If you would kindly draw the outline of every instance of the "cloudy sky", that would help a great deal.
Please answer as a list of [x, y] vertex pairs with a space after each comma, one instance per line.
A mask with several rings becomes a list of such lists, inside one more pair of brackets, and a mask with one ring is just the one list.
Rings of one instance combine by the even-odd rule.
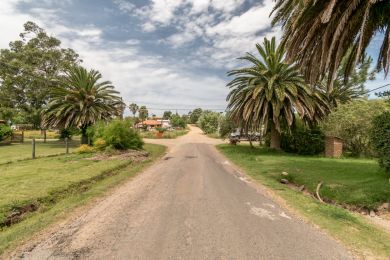
[[[262, 41], [264, 36], [270, 37], [275, 36], [279, 38], [281, 34], [280, 28], [271, 28], [269, 14], [274, 4], [273, 0], [97, 0], [0, 0], [0, 48], [7, 48], [10, 41], [17, 39], [25, 21], [34, 21], [49, 33], [61, 39], [63, 46], [72, 48], [79, 53], [86, 67], [97, 69], [102, 73], [105, 79], [112, 81], [127, 103], [132, 102], [147, 106], [156, 114], [163, 113], [158, 109], [170, 109], [182, 113], [199, 106], [210, 109], [222, 111], [226, 105], [225, 100], [227, 90], [225, 86], [228, 81], [226, 71], [240, 65], [235, 58], [244, 55], [246, 51], [253, 51], [254, 43]], [[376, 80], [367, 84], [370, 89], [387, 83], [379, 74]], [[368, 52], [374, 56], [379, 45], [379, 41], [374, 41]]]

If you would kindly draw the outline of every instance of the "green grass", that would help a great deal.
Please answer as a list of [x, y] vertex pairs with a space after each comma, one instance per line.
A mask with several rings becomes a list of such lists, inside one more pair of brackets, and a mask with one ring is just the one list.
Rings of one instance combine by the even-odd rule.
[[70, 210], [87, 202], [92, 198], [103, 194], [110, 188], [135, 175], [162, 155], [166, 151], [164, 146], [146, 144], [145, 149], [151, 153], [148, 160], [138, 163], [132, 163], [128, 161], [114, 161], [95, 162], [83, 159], [88, 155], [78, 155], [74, 154], [13, 163], [0, 166], [0, 209], [3, 217], [15, 207], [31, 202], [39, 205], [38, 210], [28, 214], [19, 223], [0, 229], [0, 255], [5, 250], [28, 238], [32, 234], [42, 229], [57, 220], [66, 216]]
[[[32, 147], [31, 140], [25, 140], [25, 143], [17, 143], [9, 145], [0, 145], [0, 165], [6, 163], [13, 162], [21, 160], [30, 159], [32, 155]], [[36, 157], [41, 157], [53, 155], [61, 154], [65, 153], [65, 145], [64, 141], [47, 141], [46, 143], [40, 142], [36, 142]], [[80, 142], [76, 140], [70, 142], [69, 147], [70, 152], [72, 152], [74, 148], [78, 146]]]
[[[173, 139], [186, 134], [190, 131], [186, 129], [185, 130], [181, 130], [165, 131], [161, 139]], [[142, 138], [153, 139], [157, 139], [155, 131], [141, 131], [140, 134]]]
[[279, 183], [283, 171], [289, 172], [289, 179], [298, 185], [304, 184], [312, 193], [320, 180], [326, 185], [321, 189], [321, 196], [338, 203], [371, 208], [389, 200], [390, 192], [388, 180], [390, 176], [379, 169], [375, 161], [371, 160], [349, 159], [333, 159], [304, 156], [298, 156], [274, 152], [259, 148], [252, 149], [246, 145], [233, 146], [229, 145], [219, 145], [218, 149], [256, 181], [258, 181], [272, 189], [286, 201], [288, 205], [294, 208], [313, 223], [319, 226], [341, 241], [349, 248], [354, 250], [357, 255], [361, 257], [373, 255], [385, 258], [390, 256], [390, 234], [370, 224], [362, 217], [338, 206], [323, 204], [312, 198]]
[[208, 136], [208, 137], [216, 139], [221, 139], [220, 135], [217, 133], [210, 133], [206, 135]]

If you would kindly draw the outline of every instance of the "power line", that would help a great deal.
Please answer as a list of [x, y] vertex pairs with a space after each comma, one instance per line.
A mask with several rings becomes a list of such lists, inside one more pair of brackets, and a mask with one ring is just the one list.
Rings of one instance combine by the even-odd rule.
[[382, 86], [376, 88], [368, 91], [366, 92], [367, 94], [374, 91], [385, 87], [390, 86], [390, 83], [389, 83], [387, 84], [386, 84]]

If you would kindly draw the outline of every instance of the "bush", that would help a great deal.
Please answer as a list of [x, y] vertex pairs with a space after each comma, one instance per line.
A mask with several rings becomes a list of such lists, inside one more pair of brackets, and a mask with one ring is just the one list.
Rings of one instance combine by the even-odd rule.
[[101, 123], [97, 124], [95, 128], [89, 132], [94, 132], [93, 138], [95, 143], [99, 138], [104, 140], [107, 146], [110, 146], [116, 149], [122, 150], [129, 149], [141, 149], [143, 146], [143, 142], [141, 138], [136, 131], [131, 128], [131, 124], [128, 121], [114, 120], [107, 125]]
[[370, 138], [374, 149], [379, 159], [379, 163], [381, 167], [383, 167], [386, 171], [390, 171], [390, 112], [385, 112], [375, 117], [372, 122], [373, 126], [370, 132]]
[[98, 138], [94, 141], [93, 145], [96, 150], [100, 151], [104, 150], [107, 146], [107, 145], [104, 139], [100, 138]]
[[76, 128], [65, 128], [60, 130], [60, 139], [64, 139], [66, 138], [71, 139], [73, 135], [75, 135], [79, 134], [80, 131]]
[[289, 132], [282, 133], [281, 140], [281, 148], [286, 152], [299, 154], [304, 155], [316, 155], [324, 151], [325, 145], [325, 135], [320, 129], [316, 128], [311, 129], [306, 127], [301, 126], [297, 126], [297, 127], [293, 129]]
[[201, 116], [200, 115], [197, 125], [202, 129], [205, 134], [210, 134], [215, 133], [219, 130], [218, 129], [220, 114], [216, 112], [208, 111], [204, 111]]
[[223, 138], [227, 138], [231, 133], [235, 131], [237, 127], [235, 125], [233, 121], [227, 116], [220, 116], [219, 121], [219, 137]]
[[185, 127], [186, 129], [186, 122], [184, 118], [179, 116], [180, 115], [172, 115], [170, 121], [171, 119], [171, 123], [172, 127], [179, 127], [184, 129]]
[[0, 125], [0, 141], [2, 141], [6, 139], [12, 135], [12, 129], [7, 125]]
[[164, 133], [167, 129], [162, 127], [156, 127], [155, 130], [160, 133]]
[[84, 145], [80, 145], [76, 150], [76, 153], [81, 154], [87, 153], [91, 153], [95, 151], [94, 150], [93, 147], [89, 146], [90, 145], [82, 144]]

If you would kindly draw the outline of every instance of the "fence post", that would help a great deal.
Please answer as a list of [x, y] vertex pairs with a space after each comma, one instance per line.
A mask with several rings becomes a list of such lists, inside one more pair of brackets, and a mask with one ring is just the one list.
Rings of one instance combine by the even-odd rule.
[[24, 143], [24, 130], [22, 130], [22, 134], [21, 143]]
[[35, 159], [36, 156], [34, 155], [36, 155], [35, 152], [36, 145], [35, 140], [35, 138], [33, 138], [32, 141], [32, 159]]
[[69, 154], [69, 150], [68, 137], [65, 137], [65, 144], [66, 150], [66, 154]]

